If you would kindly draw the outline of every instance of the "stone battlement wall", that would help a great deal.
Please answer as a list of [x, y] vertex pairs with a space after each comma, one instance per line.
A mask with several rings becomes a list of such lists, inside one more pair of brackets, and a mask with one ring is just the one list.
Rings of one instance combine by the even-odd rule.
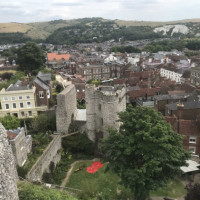
[[60, 148], [61, 150], [61, 135], [59, 134], [57, 135], [53, 135], [54, 138], [44, 151], [43, 153], [36, 162], [28, 173], [27, 176], [27, 178], [31, 181], [41, 181], [43, 173], [46, 171], [49, 171], [49, 166], [51, 162], [55, 162], [53, 163], [56, 164], [60, 161], [61, 157]]

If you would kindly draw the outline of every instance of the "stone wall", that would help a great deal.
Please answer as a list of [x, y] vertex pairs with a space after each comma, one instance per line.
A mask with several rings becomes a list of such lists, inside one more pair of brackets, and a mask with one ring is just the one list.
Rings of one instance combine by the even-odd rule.
[[86, 125], [88, 137], [90, 140], [95, 141], [96, 137], [96, 133], [101, 132], [103, 133], [103, 137], [107, 137], [108, 135], [108, 130], [109, 128], [113, 128], [118, 129], [121, 123], [117, 122], [118, 118], [118, 112], [125, 111], [126, 107], [126, 90], [125, 86], [115, 86], [117, 87], [105, 86], [96, 87], [93, 85], [86, 85], [86, 92], [85, 90], [86, 98], [86, 118], [87, 120]]
[[50, 144], [47, 147], [44, 151], [44, 152], [37, 161], [28, 173], [27, 176], [27, 178], [31, 181], [41, 181], [43, 173], [46, 171], [49, 171], [49, 166], [51, 162], [54, 162], [55, 165], [60, 161], [61, 157], [61, 151], [60, 153], [61, 145], [61, 135], [59, 134], [52, 136], [54, 137]]
[[18, 134], [14, 139], [9, 141], [11, 145], [15, 160], [16, 164], [17, 165], [21, 167], [23, 166], [27, 159], [27, 154], [31, 152], [32, 146], [32, 139], [31, 135], [29, 135], [25, 136], [25, 133], [24, 128], [19, 128], [16, 130], [10, 132], [18, 132]]
[[17, 174], [16, 170], [14, 157], [12, 152], [11, 147], [8, 142], [7, 135], [5, 128], [3, 127], [1, 123], [0, 124], [0, 200], [19, 200], [18, 195], [16, 183], [17, 178]]
[[59, 95], [58, 93], [57, 100], [56, 119], [57, 131], [58, 133], [67, 134], [68, 132], [69, 126], [74, 117], [76, 116], [77, 112], [77, 103], [76, 94], [76, 90], [74, 85], [68, 85]]

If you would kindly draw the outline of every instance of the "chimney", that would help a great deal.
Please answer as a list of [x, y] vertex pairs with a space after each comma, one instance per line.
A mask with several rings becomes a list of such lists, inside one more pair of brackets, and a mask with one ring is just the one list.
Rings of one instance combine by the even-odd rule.
[[177, 102], [177, 115], [178, 121], [180, 118], [181, 120], [183, 116], [184, 104], [179, 102], [178, 104]]

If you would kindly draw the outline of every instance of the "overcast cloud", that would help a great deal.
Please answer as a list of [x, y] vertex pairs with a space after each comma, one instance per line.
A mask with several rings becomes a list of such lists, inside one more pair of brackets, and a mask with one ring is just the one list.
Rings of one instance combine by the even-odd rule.
[[1, 0], [0, 5], [0, 22], [27, 22], [46, 21], [60, 19], [71, 19], [87, 17], [102, 17], [108, 19], [137, 20], [152, 21], [167, 21], [185, 19], [196, 18], [200, 18], [200, 0], [5, 0]]

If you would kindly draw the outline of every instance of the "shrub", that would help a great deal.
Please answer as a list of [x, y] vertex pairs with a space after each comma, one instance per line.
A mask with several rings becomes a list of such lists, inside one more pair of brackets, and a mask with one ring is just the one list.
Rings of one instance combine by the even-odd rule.
[[81, 133], [65, 138], [63, 138], [62, 143], [62, 145], [65, 151], [69, 151], [73, 153], [83, 153], [89, 155], [93, 155], [94, 153], [94, 146], [93, 142], [89, 140], [86, 134], [79, 134]]
[[0, 121], [7, 130], [12, 129], [18, 129], [16, 128], [20, 127], [20, 120], [16, 117], [12, 115], [8, 115], [0, 119]]

